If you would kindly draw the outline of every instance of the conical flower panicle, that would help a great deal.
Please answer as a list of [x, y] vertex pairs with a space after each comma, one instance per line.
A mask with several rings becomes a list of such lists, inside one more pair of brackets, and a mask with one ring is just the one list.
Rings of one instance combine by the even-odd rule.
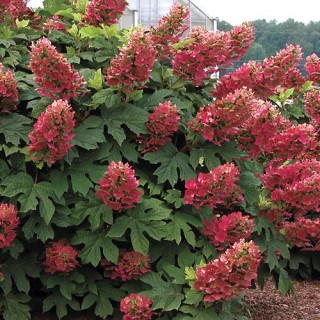
[[141, 192], [138, 188], [139, 184], [138, 180], [134, 176], [135, 172], [128, 163], [124, 164], [121, 161], [117, 163], [112, 161], [109, 165], [104, 177], [100, 181], [100, 187], [97, 192], [97, 196], [109, 207], [114, 210], [118, 211], [127, 209], [135, 207], [135, 203], [140, 202]]
[[30, 141], [28, 145], [28, 151], [33, 161], [38, 162], [45, 162], [49, 164], [53, 164], [57, 161], [63, 159], [72, 145], [70, 141], [75, 135], [71, 133], [75, 126], [74, 113], [67, 101], [57, 100], [47, 107], [47, 108], [39, 117], [37, 121], [34, 125], [34, 129], [29, 135]]
[[0, 206], [0, 248], [10, 247], [12, 243], [16, 236], [16, 232], [15, 230], [19, 224], [19, 220], [15, 206], [12, 204], [1, 203]]
[[41, 38], [37, 42], [32, 44], [31, 49], [31, 57], [29, 67], [35, 76], [34, 81], [41, 87], [36, 89], [39, 94], [50, 98], [53, 100], [59, 99], [68, 100], [76, 98], [83, 90], [85, 83], [83, 78], [79, 73], [75, 71], [64, 56], [56, 50], [55, 46], [52, 45], [49, 39], [45, 38]]
[[132, 30], [128, 44], [120, 49], [120, 52], [111, 61], [110, 67], [106, 71], [106, 81], [108, 86], [116, 87], [126, 92], [131, 92], [142, 87], [149, 79], [151, 71], [156, 59], [156, 55], [157, 51], [154, 47], [150, 34], [144, 32], [142, 28]]
[[157, 23], [154, 27], [150, 27], [151, 37], [158, 51], [157, 58], [162, 60], [167, 59], [172, 55], [172, 45], [178, 42], [184, 31], [188, 29], [189, 25], [188, 20], [190, 12], [188, 7], [181, 4], [176, 1], [171, 8], [168, 15], [162, 17]]
[[118, 21], [121, 16], [126, 8], [128, 4], [126, 0], [91, 0], [87, 6], [85, 14], [82, 20], [90, 25], [97, 26], [100, 24], [103, 24], [107, 26], [118, 23]]
[[3, 66], [0, 62], [0, 112], [9, 112], [15, 110], [17, 105], [19, 101], [17, 83], [12, 72], [8, 70], [8, 71], [4, 72], [3, 70]]

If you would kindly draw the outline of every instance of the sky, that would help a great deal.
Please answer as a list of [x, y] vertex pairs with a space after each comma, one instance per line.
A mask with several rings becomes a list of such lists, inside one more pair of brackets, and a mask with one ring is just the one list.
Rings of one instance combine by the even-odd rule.
[[[303, 22], [306, 24], [311, 21], [320, 21], [320, 0], [308, 0], [304, 1], [298, 0], [231, 0], [193, 0], [194, 4], [204, 11], [209, 17], [217, 17], [221, 20], [224, 20], [233, 25], [238, 25], [245, 21], [251, 21], [259, 19], [274, 20], [278, 22], [283, 22], [292, 17], [294, 20]], [[29, 4], [33, 7], [39, 6], [42, 2], [42, 0], [29, 0]]]
[[304, 1], [298, 0], [242, 0], [194, 0], [194, 4], [204, 11], [209, 17], [217, 17], [221, 20], [224, 20], [233, 25], [238, 25], [245, 21], [251, 21], [260, 19], [264, 19], [268, 21], [275, 20], [278, 22], [283, 22], [290, 18], [292, 18], [297, 21], [303, 22], [306, 24], [311, 21], [320, 21], [320, 0], [308, 0]]

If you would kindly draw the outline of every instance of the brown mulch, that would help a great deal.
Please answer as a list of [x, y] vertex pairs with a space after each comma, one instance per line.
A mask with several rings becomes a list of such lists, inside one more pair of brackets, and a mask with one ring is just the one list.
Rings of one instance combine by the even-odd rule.
[[266, 285], [263, 290], [259, 288], [250, 291], [249, 289], [245, 297], [245, 301], [249, 307], [253, 320], [320, 320], [320, 280], [314, 280], [294, 281], [295, 295], [283, 296], [276, 290], [274, 285], [271, 280], [266, 283]]
[[[274, 285], [270, 279], [266, 284], [263, 290], [259, 288], [250, 290], [246, 293], [245, 301], [250, 312], [253, 320], [320, 320], [320, 280], [314, 280], [294, 281], [295, 295], [283, 296], [276, 290]], [[91, 314], [82, 314], [80, 315], [68, 316], [62, 320], [96, 320], [100, 319]], [[52, 314], [46, 314], [42, 315], [35, 315], [31, 320], [55, 320], [58, 318]]]

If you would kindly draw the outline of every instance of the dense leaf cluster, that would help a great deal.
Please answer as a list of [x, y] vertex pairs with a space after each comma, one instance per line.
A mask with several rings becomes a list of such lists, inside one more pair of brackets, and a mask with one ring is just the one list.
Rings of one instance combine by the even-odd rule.
[[[192, 61], [192, 68], [205, 74], [195, 85], [192, 78], [175, 72], [167, 56], [176, 53], [188, 68], [188, 61], [183, 56], [194, 54], [192, 42], [167, 43], [164, 57], [147, 66], [138, 78], [130, 73], [142, 69], [142, 61], [124, 75], [133, 77], [130, 90], [120, 81], [107, 83], [107, 70], [111, 70], [114, 77], [126, 69], [127, 58], [135, 59], [136, 50], [131, 50], [130, 35], [141, 35], [143, 44], [149, 44], [148, 30], [119, 30], [117, 24], [84, 24], [86, 10], [87, 0], [69, 1], [45, 0], [43, 10], [0, 24], [0, 85], [0, 111], [0, 134], [0, 194], [1, 208], [10, 208], [19, 218], [7, 218], [5, 209], [0, 212], [0, 235], [4, 236], [10, 222], [14, 222], [7, 245], [0, 248], [0, 310], [5, 320], [27, 320], [32, 312], [55, 311], [59, 319], [72, 311], [89, 310], [102, 318], [117, 319], [134, 312], [148, 319], [245, 319], [239, 295], [256, 277], [256, 271], [247, 270], [252, 263], [256, 269], [262, 256], [257, 279], [260, 285], [272, 273], [281, 292], [286, 293], [292, 289], [288, 272], [309, 276], [320, 269], [317, 251], [304, 251], [289, 239], [299, 238], [294, 233], [296, 209], [302, 207], [300, 195], [307, 199], [311, 192], [303, 187], [305, 181], [312, 190], [312, 198], [319, 199], [319, 173], [313, 171], [310, 180], [296, 181], [302, 189], [298, 195], [292, 191], [294, 200], [273, 199], [272, 188], [261, 182], [270, 179], [266, 174], [274, 168], [291, 168], [306, 155], [318, 164], [319, 138], [314, 138], [320, 131], [319, 112], [311, 107], [320, 94], [318, 88], [307, 82], [293, 89], [285, 87], [288, 81], [279, 78], [279, 87], [272, 87], [274, 95], [264, 98], [266, 83], [262, 81], [266, 73], [278, 75], [273, 65], [259, 73], [260, 85], [255, 94], [248, 88], [242, 88], [219, 99], [214, 96], [216, 81], [205, 73], [216, 68], [207, 56], [217, 40], [222, 67], [230, 64], [235, 52], [231, 47], [228, 55], [224, 50], [224, 38], [231, 44], [239, 46], [238, 33], [251, 29], [244, 45], [246, 49], [253, 33], [249, 24], [234, 29], [231, 34], [214, 35], [202, 30], [202, 49], [206, 59], [205, 70]], [[228, 286], [230, 300], [205, 296], [215, 283], [205, 280], [204, 286], [195, 286], [202, 271], [212, 266], [222, 273], [230, 256], [228, 272], [237, 279], [233, 283], [227, 275], [223, 282]], [[38, 153], [36, 160], [29, 150], [37, 131], [39, 140], [48, 135], [51, 143], [44, 143], [49, 149], [53, 138], [49, 130], [56, 129], [60, 145], [64, 143], [62, 156], [49, 161]], [[51, 106], [56, 95], [41, 95], [43, 83], [63, 94], [69, 105], [59, 113], [59, 126]], [[65, 81], [62, 89], [56, 69], [38, 80], [32, 69], [63, 65], [67, 74], [75, 76], [76, 84]], [[31, 49], [38, 43], [49, 43], [54, 60], [33, 64]], [[308, 221], [305, 226], [314, 228], [319, 209], [312, 201], [303, 214]], [[226, 255], [222, 249], [232, 246], [233, 239], [241, 241], [235, 247], [242, 261], [236, 272], [232, 271], [237, 262], [231, 248]], [[15, 107], [1, 108], [5, 92], [13, 92]], [[320, 239], [320, 234], [308, 229], [311, 239], [303, 239], [309, 249]], [[65, 138], [66, 112], [72, 109], [72, 127]], [[277, 156], [290, 149], [291, 142], [297, 152], [281, 162]], [[224, 137], [216, 143], [216, 136], [208, 139], [201, 130], [206, 126], [215, 134]], [[270, 146], [270, 134], [275, 142], [280, 135], [288, 143]], [[157, 142], [147, 149], [145, 144], [152, 138]], [[256, 257], [251, 264], [248, 254], [251, 249]], [[2, 85], [9, 78], [12, 91]], [[162, 118], [157, 114], [168, 110], [168, 116]], [[47, 51], [43, 47], [39, 57], [44, 58]], [[195, 205], [195, 194], [201, 201], [201, 205]], [[154, 48], [163, 49], [160, 41]], [[38, 124], [44, 117], [46, 126]], [[176, 10], [184, 16], [187, 10]], [[250, 237], [250, 245], [242, 239]], [[288, 69], [284, 78], [291, 78]], [[168, 41], [179, 40], [172, 35]], [[304, 107], [304, 99], [308, 107], [308, 113]], [[310, 131], [304, 123], [314, 127]], [[184, 29], [179, 20], [177, 26]]]

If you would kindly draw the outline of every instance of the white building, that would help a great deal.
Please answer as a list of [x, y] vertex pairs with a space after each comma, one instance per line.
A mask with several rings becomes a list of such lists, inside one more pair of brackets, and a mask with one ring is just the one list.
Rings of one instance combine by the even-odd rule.
[[201, 26], [209, 30], [216, 31], [217, 29], [217, 18], [210, 17], [193, 3], [192, 1], [188, 0], [127, 0], [129, 4], [121, 19], [119, 24], [121, 28], [128, 28], [133, 25], [137, 25], [139, 24], [149, 27], [147, 26], [155, 25], [158, 20], [169, 12], [170, 8], [176, 1], [180, 3], [189, 7], [190, 11], [190, 17], [189, 26], [190, 30], [193, 26]]

